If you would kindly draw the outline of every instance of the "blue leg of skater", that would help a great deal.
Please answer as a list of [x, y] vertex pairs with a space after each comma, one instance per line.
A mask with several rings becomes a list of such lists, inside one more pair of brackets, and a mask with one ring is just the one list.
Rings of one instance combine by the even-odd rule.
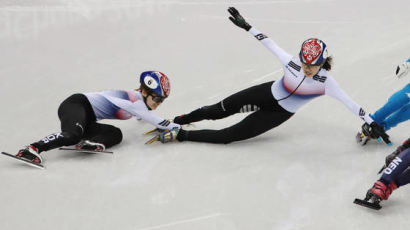
[[410, 98], [408, 94], [410, 93], [410, 84], [408, 84], [402, 89], [393, 94], [388, 100], [388, 102], [379, 109], [373, 114], [371, 114], [371, 117], [379, 124], [380, 124], [389, 116], [393, 113], [400, 109], [402, 107], [410, 102]]
[[383, 125], [386, 131], [400, 123], [406, 121], [410, 119], [410, 102], [408, 103], [400, 109], [385, 119], [381, 124], [382, 125]]

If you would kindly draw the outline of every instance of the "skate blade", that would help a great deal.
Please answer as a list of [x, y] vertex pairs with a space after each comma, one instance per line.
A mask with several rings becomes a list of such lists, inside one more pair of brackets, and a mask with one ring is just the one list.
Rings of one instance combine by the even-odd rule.
[[101, 151], [85, 150], [73, 148], [70, 148], [60, 147], [59, 150], [64, 150], [73, 151], [87, 153], [102, 153], [113, 154], [113, 152], [111, 151]]
[[157, 129], [154, 129], [144, 132], [144, 135], [146, 135], [157, 132]]
[[363, 200], [356, 198], [353, 203], [372, 209], [377, 210], [379, 210], [383, 207], [379, 205], [381, 204], [377, 204], [373, 203]]
[[33, 167], [41, 169], [45, 169], [45, 167], [41, 164], [37, 164], [25, 159], [17, 157], [16, 156], [5, 152], [1, 152], [3, 155], [8, 156], [17, 160], [21, 161], [23, 163]]
[[362, 142], [364, 137], [365, 137], [363, 133], [359, 132], [357, 133], [355, 139], [356, 137], [356, 142], [359, 143], [361, 143]]
[[145, 144], [151, 144], [157, 141], [159, 141], [159, 135], [157, 135], [147, 141]]

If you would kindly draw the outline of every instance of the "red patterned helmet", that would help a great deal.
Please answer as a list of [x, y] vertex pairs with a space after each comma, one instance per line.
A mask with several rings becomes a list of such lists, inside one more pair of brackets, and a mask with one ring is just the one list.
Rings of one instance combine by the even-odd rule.
[[323, 63], [328, 57], [328, 53], [326, 45], [322, 40], [315, 38], [311, 38], [303, 42], [299, 55], [300, 61], [305, 64], [310, 65], [319, 65]]

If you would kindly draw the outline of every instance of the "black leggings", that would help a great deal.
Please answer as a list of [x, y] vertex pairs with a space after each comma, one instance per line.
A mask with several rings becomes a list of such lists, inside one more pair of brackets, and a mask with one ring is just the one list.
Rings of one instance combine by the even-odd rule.
[[38, 152], [46, 151], [63, 146], [75, 145], [83, 139], [104, 144], [106, 148], [108, 148], [121, 142], [122, 140], [122, 133], [120, 129], [110, 125], [97, 123], [95, 115], [91, 105], [86, 96], [82, 94], [74, 94], [62, 102], [58, 110], [58, 115], [61, 122], [61, 133], [50, 134], [41, 140], [32, 144], [34, 146], [40, 151]]
[[192, 131], [180, 130], [177, 137], [178, 141], [190, 141], [214, 143], [228, 143], [248, 139], [259, 135], [281, 124], [290, 118], [293, 114], [283, 109], [272, 95], [271, 91], [272, 81], [248, 88], [230, 96], [216, 104], [200, 108], [188, 114], [174, 118], [174, 122], [180, 124], [186, 124], [207, 119], [215, 120], [224, 118], [239, 112], [248, 112], [255, 111], [235, 125], [219, 130], [198, 130]]

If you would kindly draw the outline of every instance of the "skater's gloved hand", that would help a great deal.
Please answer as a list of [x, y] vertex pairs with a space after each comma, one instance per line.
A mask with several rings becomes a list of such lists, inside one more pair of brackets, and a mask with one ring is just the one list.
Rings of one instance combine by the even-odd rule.
[[182, 125], [184, 124], [182, 121], [182, 120], [184, 116], [185, 115], [178, 115], [180, 116], [176, 116], [173, 120], [174, 123]]
[[400, 147], [398, 148], [392, 153], [388, 155], [385, 159], [385, 167], [386, 167], [392, 162], [394, 158], [399, 155], [401, 151]]
[[231, 15], [232, 16], [228, 18], [235, 24], [235, 25], [248, 31], [252, 28], [251, 27], [240, 14], [238, 10], [237, 9], [233, 7], [229, 7], [228, 10], [228, 11]]
[[170, 130], [167, 130], [159, 134], [158, 139], [160, 142], [165, 143], [175, 141], [179, 132], [180, 129], [178, 128], [174, 128]]
[[396, 75], [399, 79], [400, 78], [404, 76], [408, 73], [410, 67], [410, 63], [409, 61], [410, 59], [401, 64], [397, 66], [396, 71]]
[[385, 157], [385, 163], [383, 167], [382, 167], [378, 173], [380, 174], [393, 160], [394, 159], [404, 150], [410, 147], [410, 139], [408, 139], [392, 153]]
[[389, 139], [389, 135], [387, 135], [383, 127], [379, 125], [375, 122], [372, 122], [370, 125], [371, 129], [370, 130], [370, 136], [373, 138], [377, 138], [381, 137], [386, 144], [390, 145], [391, 143], [391, 141]]
[[406, 140], [406, 142], [405, 140], [401, 146], [398, 147], [402, 150], [401, 151], [405, 149], [410, 148], [410, 138]]

